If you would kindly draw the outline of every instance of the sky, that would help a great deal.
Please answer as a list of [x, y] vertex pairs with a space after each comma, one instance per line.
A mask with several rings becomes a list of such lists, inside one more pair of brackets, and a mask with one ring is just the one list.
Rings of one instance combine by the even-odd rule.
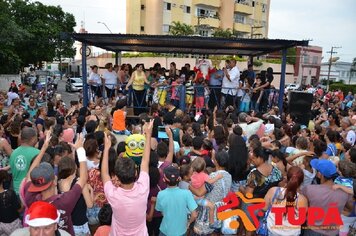
[[[340, 57], [340, 61], [352, 62], [356, 55], [356, 0], [271, 0], [270, 12], [269, 33], [268, 38], [273, 39], [313, 40], [308, 44], [323, 47], [323, 61], [327, 61], [330, 55], [326, 53], [332, 46], [343, 47], [337, 50], [335, 56]], [[126, 0], [83, 0], [79, 1], [67, 0], [38, 0], [47, 5], [60, 5], [64, 11], [71, 13], [75, 16], [77, 24], [76, 31], [79, 30], [82, 21], [84, 21], [86, 30], [90, 33], [111, 33], [104, 25], [96, 22], [104, 22], [113, 33], [125, 33], [126, 21]]]

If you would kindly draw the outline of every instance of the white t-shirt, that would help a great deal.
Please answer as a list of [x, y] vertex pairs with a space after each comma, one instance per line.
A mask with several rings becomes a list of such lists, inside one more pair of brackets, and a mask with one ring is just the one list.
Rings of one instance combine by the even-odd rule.
[[228, 70], [228, 74], [230, 75], [230, 81], [225, 75], [222, 82], [222, 88], [221, 92], [224, 94], [227, 94], [235, 96], [237, 93], [237, 87], [239, 86], [240, 72], [236, 65], [234, 68]]
[[16, 93], [12, 92], [8, 92], [7, 95], [8, 96], [7, 101], [7, 106], [10, 106], [11, 105], [13, 100], [19, 98], [19, 95]]
[[106, 88], [112, 89], [116, 86], [117, 82], [117, 75], [115, 71], [109, 72], [110, 71], [106, 71], [105, 73], [104, 71], [103, 78], [105, 82], [105, 87], [108, 87]]
[[99, 75], [99, 74], [92, 72], [91, 73], [89, 77], [89, 81], [93, 83], [94, 87], [95, 86], [103, 84], [101, 83], [101, 79]]
[[356, 135], [355, 131], [352, 130], [348, 131], [348, 132], [346, 136], [346, 139], [348, 143], [349, 143], [353, 146], [355, 143]]

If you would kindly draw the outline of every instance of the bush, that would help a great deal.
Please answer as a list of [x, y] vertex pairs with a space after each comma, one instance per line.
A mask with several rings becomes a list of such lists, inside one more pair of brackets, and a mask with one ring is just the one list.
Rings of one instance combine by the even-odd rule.
[[348, 85], [338, 82], [340, 83], [336, 83], [334, 82], [333, 84], [329, 85], [329, 90], [331, 90], [331, 91], [339, 89], [343, 91], [344, 95], [345, 95], [350, 91], [352, 91], [353, 94], [356, 94], [356, 85]]

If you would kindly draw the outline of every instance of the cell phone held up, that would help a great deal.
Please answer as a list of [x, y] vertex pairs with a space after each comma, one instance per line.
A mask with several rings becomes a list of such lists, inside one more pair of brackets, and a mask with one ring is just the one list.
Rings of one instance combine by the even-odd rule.
[[158, 138], [161, 139], [167, 139], [169, 138], [165, 130], [165, 127], [163, 126], [158, 126]]

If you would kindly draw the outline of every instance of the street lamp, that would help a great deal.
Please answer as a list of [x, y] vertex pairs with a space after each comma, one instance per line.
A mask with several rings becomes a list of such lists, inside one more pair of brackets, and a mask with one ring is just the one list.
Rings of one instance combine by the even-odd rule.
[[112, 35], [113, 33], [112, 32], [106, 24], [107, 23], [103, 22], [98, 21], [97, 23], [99, 24], [103, 24], [108, 30]]

